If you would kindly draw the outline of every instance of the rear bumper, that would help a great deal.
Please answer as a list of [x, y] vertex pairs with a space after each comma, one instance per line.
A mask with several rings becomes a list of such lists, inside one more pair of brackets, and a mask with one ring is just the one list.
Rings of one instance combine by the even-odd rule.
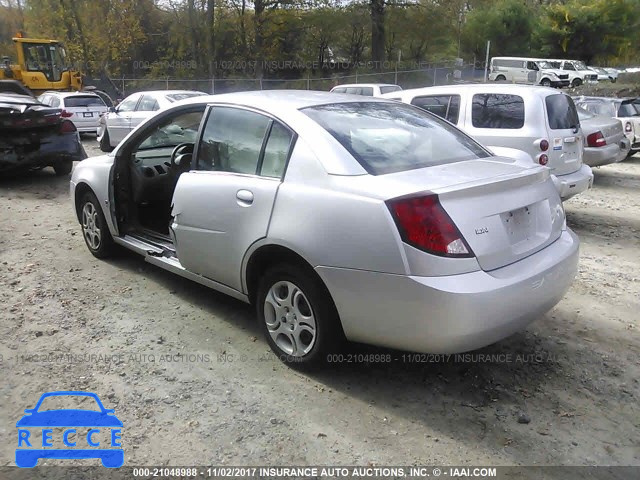
[[316, 270], [327, 286], [336, 304], [346, 336], [349, 340], [410, 351], [436, 353], [458, 353], [483, 347], [507, 337], [541, 316], [558, 303], [572, 283], [577, 271], [579, 240], [570, 230], [565, 230], [559, 239], [539, 252], [515, 263], [490, 272], [478, 271], [457, 275], [434, 277], [419, 277], [328, 267], [317, 267]]
[[78, 135], [75, 131], [74, 133], [59, 134], [46, 136], [40, 139], [40, 145], [36, 148], [31, 150], [27, 145], [16, 144], [10, 140], [0, 138], [0, 173], [7, 173], [30, 170], [55, 165], [59, 163], [71, 161], [78, 161], [88, 158], [79, 140]]
[[615, 144], [606, 145], [602, 147], [585, 147], [583, 155], [583, 162], [590, 167], [595, 167], [615, 163], [625, 159], [629, 152], [630, 148], [630, 143], [628, 139], [624, 138], [619, 143]]
[[557, 190], [562, 200], [567, 200], [573, 196], [589, 189], [593, 183], [593, 173], [588, 165], [583, 164], [580, 169], [572, 173], [558, 176], [554, 175], [552, 177]]

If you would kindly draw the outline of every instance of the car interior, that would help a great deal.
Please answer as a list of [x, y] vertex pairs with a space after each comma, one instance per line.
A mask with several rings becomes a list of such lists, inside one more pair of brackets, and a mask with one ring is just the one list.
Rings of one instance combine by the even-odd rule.
[[175, 187], [181, 174], [186, 171], [190, 170], [195, 141], [204, 111], [204, 107], [196, 112], [192, 110], [167, 120], [154, 128], [133, 150], [128, 161], [129, 191], [129, 225], [135, 229], [168, 238], [171, 215], [171, 203]]

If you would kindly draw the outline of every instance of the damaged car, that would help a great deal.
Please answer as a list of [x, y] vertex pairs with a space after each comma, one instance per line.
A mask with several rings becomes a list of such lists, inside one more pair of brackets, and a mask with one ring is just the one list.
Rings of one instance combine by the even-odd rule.
[[0, 174], [9, 174], [41, 169], [51, 165], [57, 175], [65, 175], [71, 172], [74, 161], [79, 161], [87, 157], [81, 143], [76, 126], [70, 121], [62, 117], [62, 110], [44, 105], [31, 95], [29, 91], [13, 81], [2, 81], [0, 85]]

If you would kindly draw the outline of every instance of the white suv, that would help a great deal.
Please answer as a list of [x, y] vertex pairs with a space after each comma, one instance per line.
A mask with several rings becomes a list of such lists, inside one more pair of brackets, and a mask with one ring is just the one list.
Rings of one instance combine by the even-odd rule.
[[47, 91], [39, 96], [38, 100], [42, 103], [53, 107], [62, 109], [62, 116], [73, 122], [79, 133], [97, 133], [100, 116], [108, 111], [108, 107], [100, 96], [94, 93], [88, 92], [69, 92]]
[[571, 87], [576, 87], [584, 83], [598, 83], [598, 73], [588, 68], [582, 61], [574, 60], [562, 60], [554, 59], [552, 60], [547, 60], [548, 63], [559, 69], [568, 73]]
[[583, 164], [583, 141], [581, 128], [574, 102], [568, 95], [547, 87], [520, 85], [490, 84], [468, 84], [462, 85], [419, 88], [382, 95], [394, 99], [420, 107], [453, 123], [496, 154], [534, 162], [548, 166], [556, 178], [555, 183], [561, 198], [565, 200], [590, 188], [593, 182], [593, 174], [590, 167]]

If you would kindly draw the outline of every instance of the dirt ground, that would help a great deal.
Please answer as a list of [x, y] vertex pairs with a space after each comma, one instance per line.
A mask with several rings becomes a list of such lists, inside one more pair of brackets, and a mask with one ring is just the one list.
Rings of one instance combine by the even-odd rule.
[[[640, 157], [595, 170], [595, 188], [565, 203], [569, 224], [582, 240], [579, 276], [562, 302], [528, 328], [506, 340], [463, 357], [425, 357], [403, 362], [402, 353], [352, 345], [350, 352], [390, 353], [397, 360], [390, 363], [343, 363], [309, 376], [279, 364], [259, 334], [252, 310], [244, 304], [145, 263], [140, 257], [126, 253], [105, 262], [94, 259], [86, 248], [69, 200], [68, 177], [56, 177], [51, 169], [18, 178], [0, 180], [0, 292], [2, 299], [0, 330], [0, 465], [13, 465], [17, 421], [44, 391], [85, 390], [96, 392], [124, 423], [125, 465], [408, 465], [412, 464], [523, 465], [640, 465]], [[95, 139], [84, 139], [89, 156], [98, 154]], [[100, 464], [95, 459], [81, 464]]]

